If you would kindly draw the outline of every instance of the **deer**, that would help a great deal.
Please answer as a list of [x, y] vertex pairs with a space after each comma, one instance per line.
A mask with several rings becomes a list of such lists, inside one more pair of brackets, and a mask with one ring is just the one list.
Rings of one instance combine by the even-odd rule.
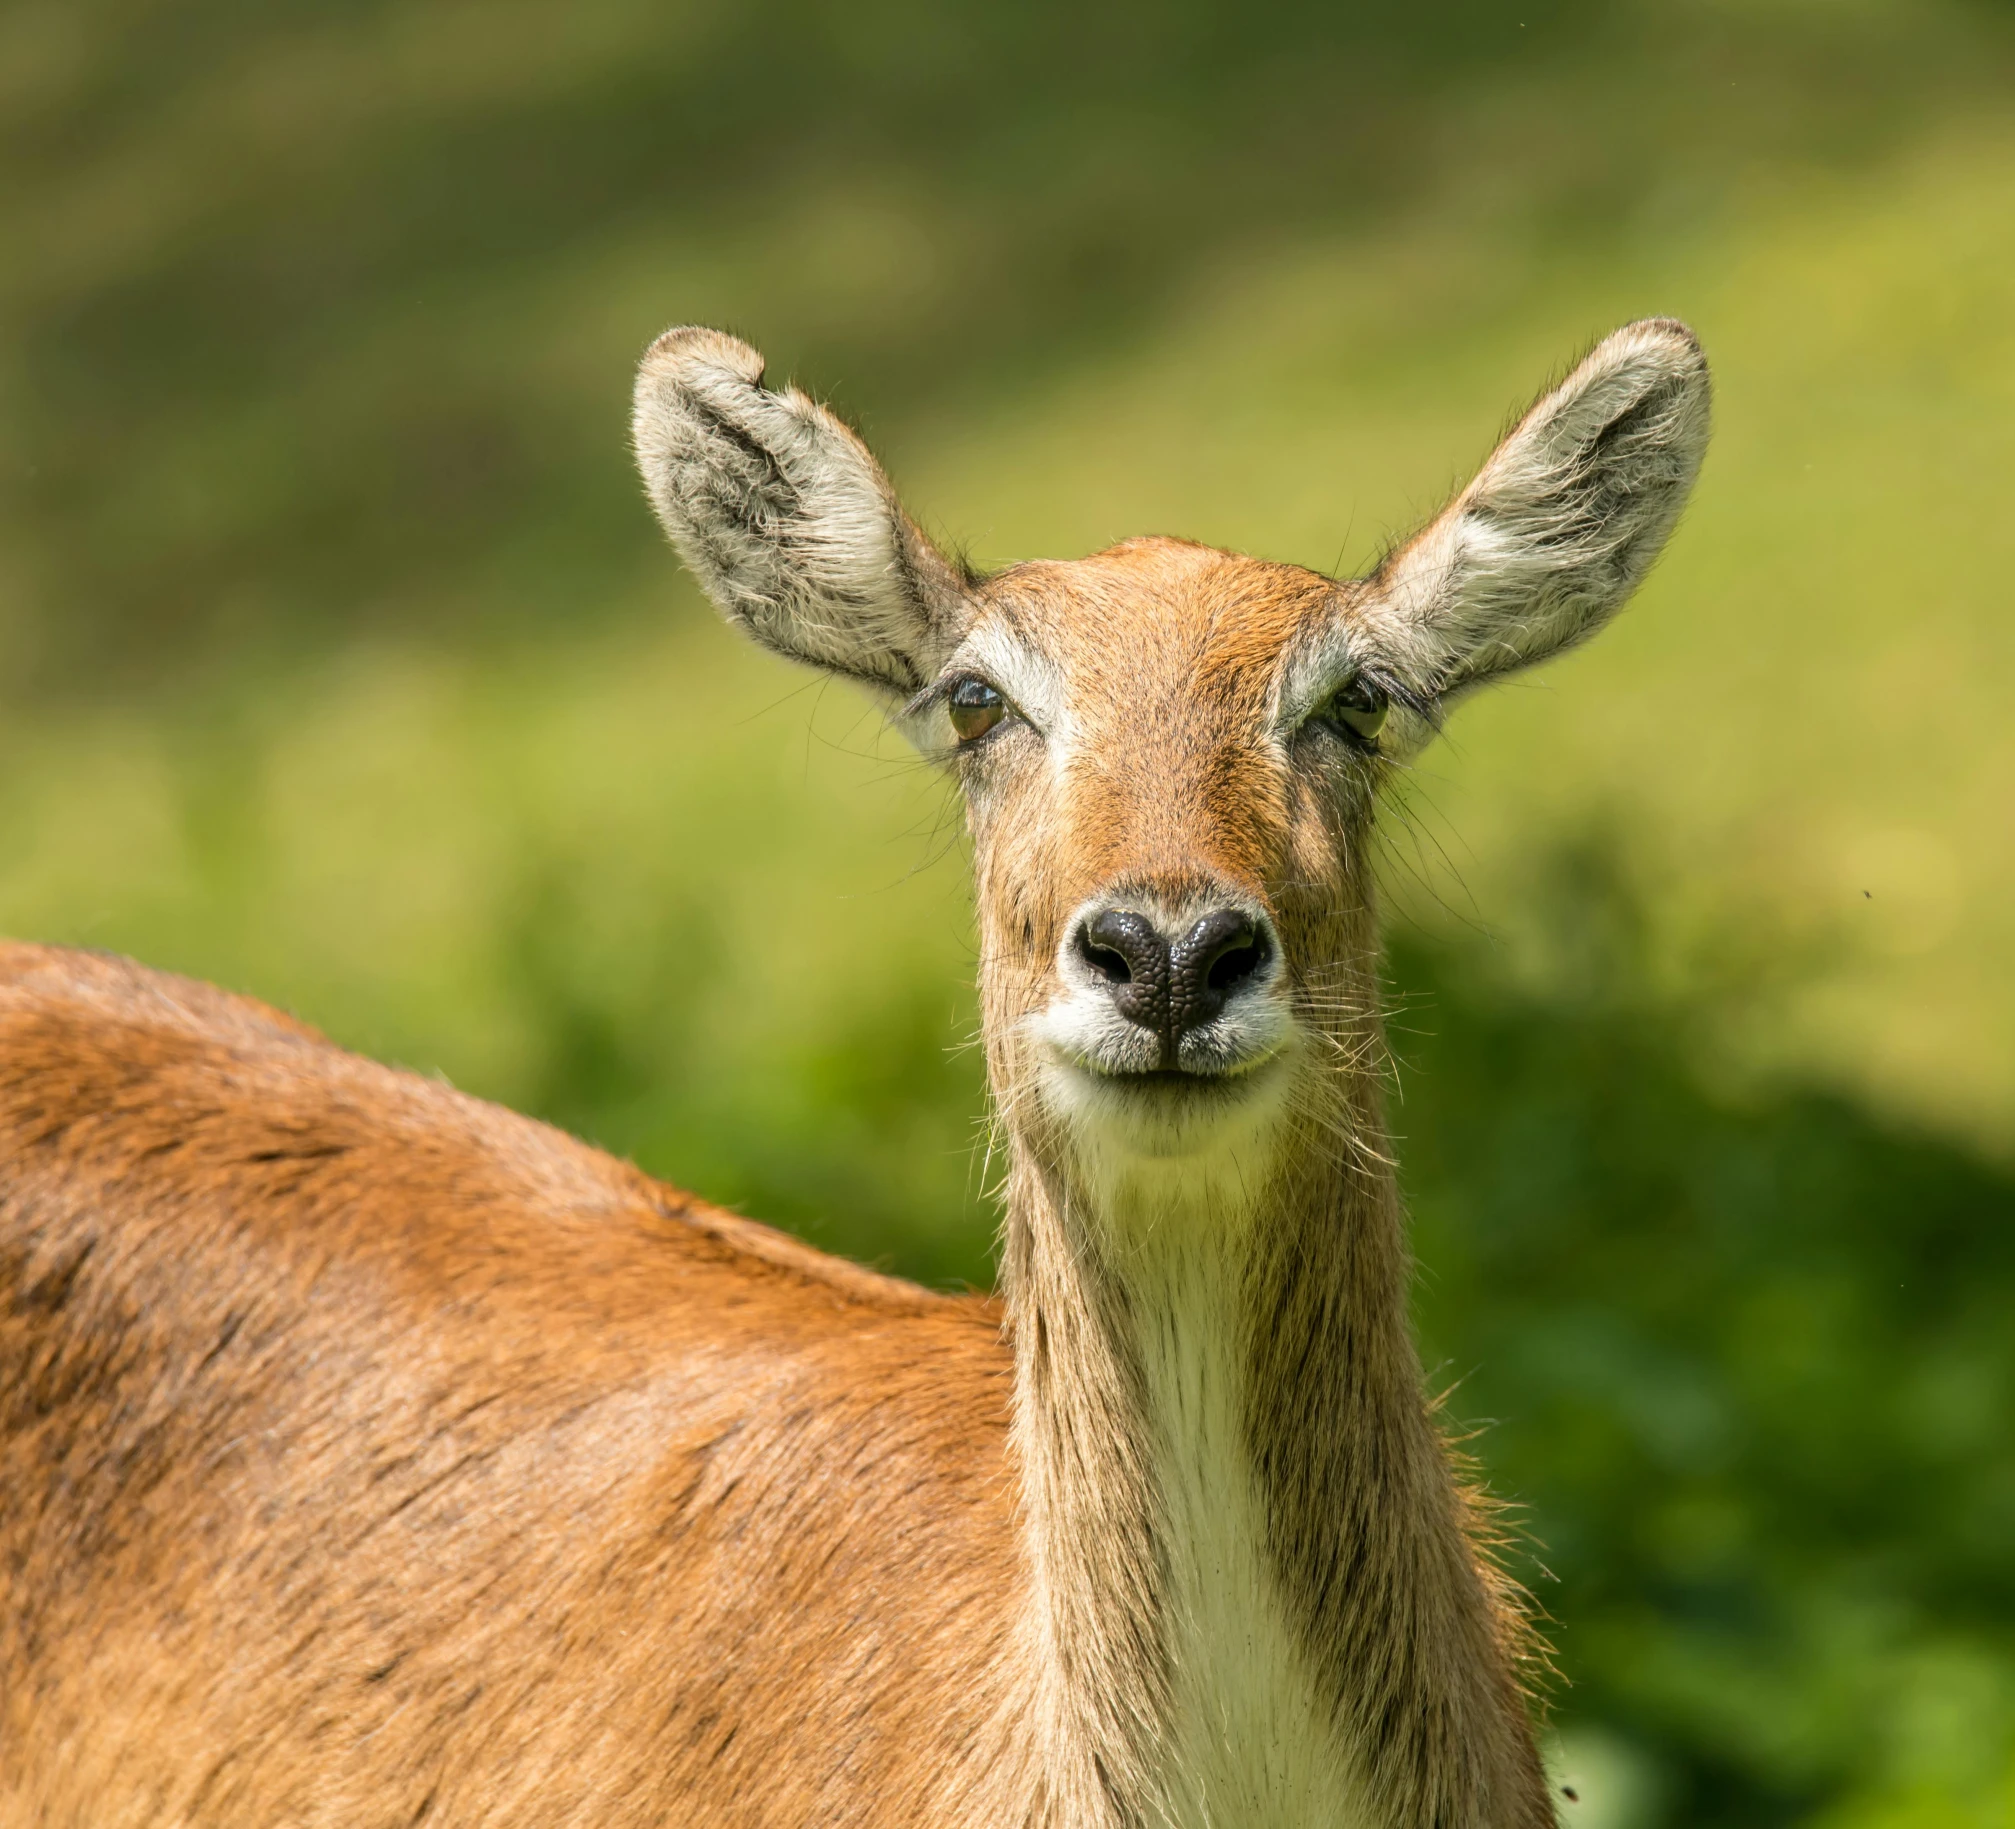
[[647, 496], [686, 564], [727, 619], [783, 658], [861, 684], [963, 794], [974, 868], [982, 1042], [1004, 1162], [999, 1293], [940, 1294], [834, 1258], [442, 1082], [364, 1061], [274, 1008], [118, 958], [23, 943], [0, 949], [0, 1825], [1018, 1826], [1029, 1829], [1535, 1829], [1556, 1819], [1536, 1739], [1530, 1611], [1494, 1552], [1489, 1506], [1448, 1438], [1409, 1327], [1410, 1262], [1389, 1134], [1372, 848], [1381, 798], [1467, 694], [1585, 640], [1628, 599], [1668, 541], [1709, 432], [1709, 372], [1684, 325], [1647, 319], [1614, 332], [1535, 402], [1443, 511], [1354, 580], [1163, 537], [981, 573], [931, 543], [856, 434], [726, 333], [672, 329], [642, 359], [633, 434]]

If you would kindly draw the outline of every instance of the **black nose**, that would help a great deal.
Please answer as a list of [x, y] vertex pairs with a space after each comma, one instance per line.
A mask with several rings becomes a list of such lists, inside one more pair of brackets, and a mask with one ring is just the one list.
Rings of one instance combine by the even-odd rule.
[[1216, 1019], [1235, 989], [1261, 969], [1271, 952], [1266, 933], [1249, 913], [1221, 908], [1200, 917], [1172, 941], [1146, 913], [1123, 907], [1106, 910], [1082, 924], [1075, 939], [1080, 956], [1108, 985], [1115, 1005], [1123, 1017], [1160, 1036], [1162, 1067], [1174, 1067], [1181, 1036]]

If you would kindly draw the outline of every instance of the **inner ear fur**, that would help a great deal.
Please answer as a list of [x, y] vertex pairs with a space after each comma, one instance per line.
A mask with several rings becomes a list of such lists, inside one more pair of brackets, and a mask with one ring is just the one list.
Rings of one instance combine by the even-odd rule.
[[1616, 612], [1647, 573], [1672, 531], [1697, 475], [1709, 432], [1710, 383], [1706, 361], [1690, 329], [1674, 320], [1650, 319], [1627, 325], [1602, 341], [1519, 420], [1470, 484], [1422, 531], [1388, 557], [1369, 582], [1359, 613], [1385, 664], [1423, 701], [1441, 702], [1505, 672], [1535, 663], [1590, 636]]
[[887, 695], [906, 698], [924, 685], [956, 643], [964, 611], [963, 579], [904, 513], [879, 465], [851, 429], [798, 390], [764, 387], [765, 361], [754, 348], [717, 330], [686, 326], [665, 332], [646, 352], [636, 382], [633, 427], [635, 453], [651, 504], [683, 558], [722, 613], [777, 653], [866, 683]]

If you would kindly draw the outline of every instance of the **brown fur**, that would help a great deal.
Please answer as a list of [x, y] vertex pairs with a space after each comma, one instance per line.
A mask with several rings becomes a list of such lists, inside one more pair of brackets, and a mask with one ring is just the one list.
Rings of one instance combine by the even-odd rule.
[[[1553, 1817], [1519, 1683], [1525, 1636], [1426, 1399], [1406, 1320], [1408, 1258], [1380, 1102], [1376, 932], [1366, 854], [1380, 783], [1471, 684], [1584, 637], [1624, 600], [1671, 528], [1705, 440], [1706, 370], [1683, 328], [1651, 322], [1617, 333], [1531, 411], [1445, 515], [1358, 584], [1166, 539], [975, 579], [932, 554], [857, 438], [802, 395], [765, 388], [758, 354], [712, 331], [670, 332], [645, 358], [636, 435], [654, 505], [726, 612], [769, 646], [898, 695], [925, 748], [949, 753], [944, 694], [992, 671], [1018, 713], [954, 755], [974, 832], [986, 1052], [1008, 1164], [1002, 1304], [929, 1296], [705, 1207], [544, 1127], [350, 1056], [259, 1005], [113, 960], [24, 946], [0, 955], [0, 1829], [173, 1824], [983, 1825], [1030, 1829], [1543, 1829]], [[1136, 1085], [1108, 996], [1071, 977], [1079, 922], [1117, 896], [1175, 923], [1234, 906], [1275, 938], [1218, 1067]], [[1374, 682], [1395, 707], [1386, 736], [1355, 743], [1320, 708], [1348, 681]]]
[[558, 1133], [427, 1081], [362, 1062], [261, 1006], [105, 958], [17, 945], [0, 952], [0, 1823], [54, 1829], [174, 1824], [869, 1824], [946, 1821], [946, 1794], [996, 1756], [1003, 1656], [1020, 1578], [1004, 1439], [1010, 1373], [996, 1310], [859, 1271], [680, 1195]]

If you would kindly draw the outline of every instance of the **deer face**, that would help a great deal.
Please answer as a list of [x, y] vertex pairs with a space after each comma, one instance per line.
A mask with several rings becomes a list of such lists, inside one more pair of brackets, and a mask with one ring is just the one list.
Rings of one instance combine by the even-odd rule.
[[1707, 371], [1683, 327], [1656, 320], [1619, 330], [1530, 410], [1454, 503], [1366, 580], [1347, 582], [1165, 538], [1133, 541], [1080, 562], [1020, 564], [983, 580], [948, 565], [903, 513], [875, 462], [848, 429], [797, 392], [766, 390], [757, 353], [712, 331], [671, 331], [648, 352], [638, 383], [638, 456], [658, 514], [719, 607], [768, 646], [878, 690], [921, 749], [957, 772], [975, 840], [986, 1035], [995, 1089], [1009, 1115], [1100, 1164], [1161, 1163], [1178, 1172], [1264, 1136], [1287, 1112], [1338, 1099], [1337, 1057], [1352, 1058], [1371, 1039], [1373, 942], [1365, 848], [1381, 779], [1429, 739], [1450, 702], [1482, 682], [1582, 640], [1620, 606], [1662, 548], [1696, 472], [1707, 429]]
[[1380, 768], [1387, 699], [1350, 643], [1351, 592], [1313, 574], [1168, 540], [1151, 539], [1072, 564], [1019, 565], [973, 590], [965, 633], [908, 713], [920, 743], [949, 757], [964, 786], [975, 843], [986, 1020], [995, 1082], [1005, 1101], [1059, 1124], [1083, 1143], [1156, 1157], [1184, 1157], [1248, 1132], [1278, 1112], [1313, 1059], [1310, 1043], [1342, 1016], [1338, 963], [1362, 956], [1363, 837]]

